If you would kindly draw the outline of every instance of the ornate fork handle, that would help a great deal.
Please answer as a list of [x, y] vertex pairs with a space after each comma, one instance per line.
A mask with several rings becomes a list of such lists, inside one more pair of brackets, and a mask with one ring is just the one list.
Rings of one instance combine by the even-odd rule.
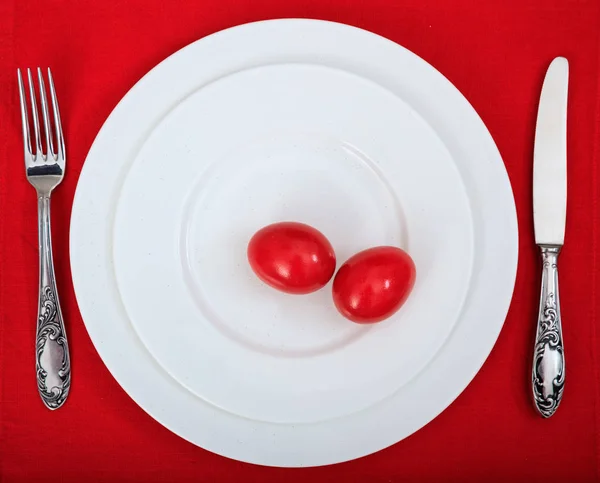
[[552, 416], [560, 404], [564, 388], [565, 378], [565, 366], [559, 297], [557, 261], [560, 250], [560, 246], [541, 246], [543, 266], [541, 294], [533, 363], [532, 376], [533, 394], [537, 410], [545, 418]]
[[57, 293], [52, 252], [50, 217], [50, 195], [38, 195], [39, 260], [40, 264], [39, 283], [39, 304], [36, 337], [36, 364], [37, 382], [39, 393], [45, 405], [50, 409], [57, 409], [64, 403], [69, 393], [71, 378], [70, 359], [66, 333]]

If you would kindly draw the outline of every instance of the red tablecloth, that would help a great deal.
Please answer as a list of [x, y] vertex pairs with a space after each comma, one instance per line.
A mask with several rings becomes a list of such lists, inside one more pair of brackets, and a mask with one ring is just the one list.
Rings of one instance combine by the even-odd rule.
[[[120, 482], [239, 481], [358, 481], [381, 482], [412, 481], [590, 481], [599, 480], [600, 377], [597, 276], [598, 205], [600, 4], [599, 0], [441, 0], [437, 2], [417, 0], [141, 0], [131, 1], [1, 0], [0, 5], [0, 392], [0, 481]], [[513, 304], [500, 337], [486, 364], [466, 391], [438, 418], [408, 439], [369, 457], [332, 467], [290, 470], [258, 467], [222, 458], [180, 440], [144, 413], [121, 389], [102, 364], [86, 332], [75, 301], [70, 274], [68, 246], [70, 210], [78, 176], [88, 150], [103, 121], [126, 91], [155, 64], [184, 45], [218, 30], [249, 21], [282, 17], [312, 17], [349, 23], [383, 35], [407, 47], [439, 69], [465, 94], [484, 120], [500, 148], [512, 182], [518, 210], [520, 233], [520, 260]], [[538, 298], [540, 268], [532, 232], [532, 150], [538, 98], [546, 66], [558, 54], [570, 60], [569, 129], [569, 190], [566, 245], [561, 258], [561, 293], [567, 363], [566, 388], [562, 405], [552, 420], [539, 419], [530, 404], [529, 371]], [[37, 231], [35, 194], [24, 178], [15, 68], [51, 65], [59, 92], [69, 155], [67, 177], [53, 197], [53, 231], [57, 275], [72, 351], [73, 387], [65, 407], [52, 413], [44, 408], [37, 393], [34, 369], [34, 336], [37, 296]]]

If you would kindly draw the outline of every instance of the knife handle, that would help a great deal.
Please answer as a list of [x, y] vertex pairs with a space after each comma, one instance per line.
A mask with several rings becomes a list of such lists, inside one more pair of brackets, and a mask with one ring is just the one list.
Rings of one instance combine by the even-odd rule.
[[533, 394], [536, 407], [541, 416], [548, 418], [554, 414], [560, 404], [564, 389], [565, 375], [565, 365], [561, 322], [557, 262], [561, 246], [554, 245], [541, 245], [541, 250], [543, 265], [540, 302], [532, 370], [532, 382]]

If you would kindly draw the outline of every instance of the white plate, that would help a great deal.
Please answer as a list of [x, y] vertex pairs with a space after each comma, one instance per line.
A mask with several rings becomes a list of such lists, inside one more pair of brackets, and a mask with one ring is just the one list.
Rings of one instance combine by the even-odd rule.
[[[117, 209], [114, 240], [117, 282], [129, 317], [148, 349], [173, 377], [208, 402], [239, 416], [268, 422], [309, 423], [351, 414], [369, 407], [396, 391], [422, 369], [442, 345], [458, 317], [468, 287], [473, 253], [471, 213], [463, 185], [451, 156], [433, 130], [402, 100], [370, 81], [344, 71], [308, 64], [278, 64], [241, 71], [216, 81], [182, 101], [148, 137], [126, 177]], [[317, 227], [329, 237], [341, 262], [364, 248], [379, 245], [401, 245], [414, 257], [419, 277], [408, 304], [394, 317], [371, 328], [343, 320], [332, 304], [330, 288], [306, 297], [290, 296], [270, 290], [253, 275], [246, 260], [246, 244], [254, 232], [268, 223], [294, 219]]]
[[[123, 99], [102, 128], [88, 156], [76, 193], [71, 230], [71, 257], [76, 294], [87, 329], [107, 367], [136, 402], [163, 425], [197, 445], [232, 458], [266, 465], [301, 466], [334, 463], [362, 456], [399, 441], [434, 418], [464, 389], [490, 352], [508, 309], [516, 272], [517, 232], [514, 202], [502, 160], [487, 130], [465, 99], [434, 68], [401, 47], [371, 33], [343, 25], [311, 20], [278, 20], [240, 26], [203, 39], [174, 54], [146, 75]], [[280, 294], [259, 283], [245, 263], [245, 246], [252, 233], [263, 225], [284, 219], [308, 222], [323, 231], [333, 243], [340, 262], [358, 250], [381, 243], [404, 246], [414, 258], [418, 269], [416, 289], [397, 316], [372, 328], [355, 326], [336, 314], [327, 289], [305, 297]]]

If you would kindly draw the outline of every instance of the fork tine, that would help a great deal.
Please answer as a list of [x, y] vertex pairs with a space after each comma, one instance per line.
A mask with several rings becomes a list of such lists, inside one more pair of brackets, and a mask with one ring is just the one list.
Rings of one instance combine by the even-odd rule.
[[17, 69], [19, 90], [22, 125], [23, 135], [24, 149], [26, 154], [32, 155], [29, 129], [26, 97], [24, 85], [22, 75], [20, 69]]
[[31, 71], [29, 68], [27, 69], [28, 75], [29, 87], [31, 103], [32, 118], [34, 127], [34, 131], [36, 147], [36, 151], [34, 155], [36, 159], [39, 154], [43, 157], [43, 155], [41, 144], [40, 128], [39, 124], [37, 104], [34, 89], [33, 79], [32, 78]]
[[57, 149], [57, 154], [59, 162], [64, 162], [65, 156], [65, 146], [58, 103], [54, 85], [53, 79], [50, 68], [48, 68], [48, 75], [49, 85], [54, 117], [56, 133]]
[[54, 157], [54, 149], [53, 144], [52, 137], [50, 133], [50, 123], [46, 92], [45, 86], [41, 70], [38, 66], [37, 70], [40, 93], [41, 107], [44, 125], [44, 129], [46, 142], [47, 153], [47, 157]]

